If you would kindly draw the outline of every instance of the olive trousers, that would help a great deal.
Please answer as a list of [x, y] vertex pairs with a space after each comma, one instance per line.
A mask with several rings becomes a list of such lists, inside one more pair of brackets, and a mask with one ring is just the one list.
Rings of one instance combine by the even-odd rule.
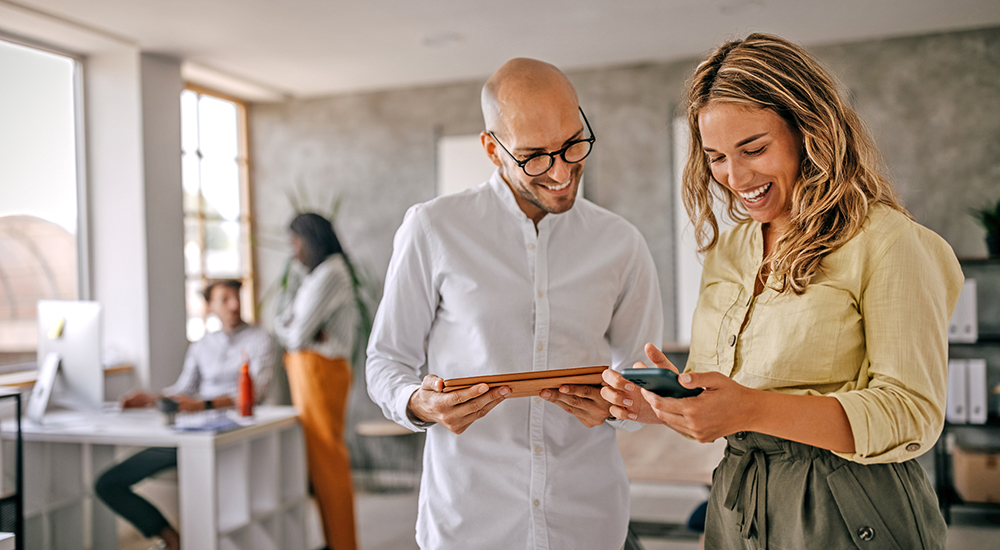
[[356, 550], [356, 541], [353, 492], [349, 454], [344, 437], [348, 393], [351, 385], [351, 370], [349, 362], [343, 358], [331, 359], [309, 351], [298, 351], [285, 354], [285, 364], [292, 400], [298, 411], [305, 441], [309, 474], [322, 522], [327, 546], [333, 550]]
[[705, 549], [795, 549], [822, 548], [826, 550], [852, 549], [893, 550], [944, 549], [947, 526], [940, 512], [934, 491], [922, 467], [914, 460], [898, 463], [864, 465], [843, 459], [826, 450], [754, 432], [742, 432], [729, 437], [724, 457], [714, 472], [706, 520]]

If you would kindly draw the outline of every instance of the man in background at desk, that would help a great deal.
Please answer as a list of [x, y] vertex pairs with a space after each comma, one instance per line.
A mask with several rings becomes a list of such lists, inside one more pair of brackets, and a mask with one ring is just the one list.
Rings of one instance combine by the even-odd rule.
[[[234, 406], [238, 391], [238, 380], [242, 365], [248, 360], [254, 385], [254, 396], [259, 403], [266, 395], [277, 356], [273, 339], [266, 330], [244, 323], [241, 314], [240, 294], [241, 282], [234, 280], [216, 280], [207, 285], [204, 295], [209, 312], [218, 316], [222, 323], [222, 330], [205, 334], [203, 338], [189, 346], [182, 372], [174, 385], [164, 389], [162, 394], [177, 402], [179, 410], [191, 412]], [[176, 550], [180, 547], [178, 533], [155, 507], [131, 490], [131, 486], [163, 470], [177, 467], [176, 448], [154, 447], [143, 450], [103, 473], [94, 485], [96, 493], [107, 506], [130, 522], [147, 538], [160, 537], [157, 548]], [[121, 401], [123, 408], [147, 407], [155, 404], [160, 395], [139, 391], [128, 396]]]
[[[511, 388], [480, 385], [444, 394], [442, 379], [509, 372], [607, 365], [619, 369], [643, 358], [644, 338], [658, 341], [663, 337], [661, 295], [652, 256], [638, 230], [621, 217], [577, 196], [584, 164], [595, 139], [570, 82], [555, 66], [531, 59], [513, 59], [488, 79], [481, 96], [486, 130], [480, 135], [485, 152], [497, 167], [491, 178], [474, 189], [411, 207], [397, 233], [385, 287], [368, 347], [367, 376], [369, 394], [389, 418], [412, 430], [427, 430], [416, 533], [418, 545], [426, 550], [475, 549], [619, 550], [625, 542], [629, 512], [629, 488], [614, 429], [623, 423], [608, 419], [610, 405], [595, 386], [567, 385], [541, 391], [538, 396], [506, 400]], [[423, 364], [430, 374], [419, 377]]]

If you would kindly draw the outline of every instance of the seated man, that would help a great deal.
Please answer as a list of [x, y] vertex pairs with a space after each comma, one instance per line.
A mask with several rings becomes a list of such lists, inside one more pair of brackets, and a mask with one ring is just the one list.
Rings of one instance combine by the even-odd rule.
[[[176, 401], [180, 411], [196, 411], [234, 406], [238, 391], [238, 381], [242, 365], [248, 360], [256, 399], [259, 403], [266, 394], [276, 359], [276, 351], [272, 337], [263, 329], [249, 325], [242, 320], [239, 292], [242, 282], [234, 280], [218, 280], [210, 283], [203, 294], [209, 311], [218, 316], [222, 323], [222, 330], [207, 334], [188, 348], [182, 372], [174, 385], [164, 389], [163, 394]], [[175, 550], [180, 547], [178, 533], [155, 507], [132, 491], [131, 486], [163, 470], [177, 466], [176, 448], [153, 447], [143, 450], [103, 473], [95, 484], [95, 492], [107, 506], [130, 522], [147, 538], [161, 537], [157, 547]], [[128, 396], [122, 401], [123, 408], [151, 407], [160, 396], [139, 391]]]

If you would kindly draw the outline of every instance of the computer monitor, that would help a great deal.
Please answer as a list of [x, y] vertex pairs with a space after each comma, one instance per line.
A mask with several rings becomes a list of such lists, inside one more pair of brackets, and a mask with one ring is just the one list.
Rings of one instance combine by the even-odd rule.
[[51, 402], [70, 408], [84, 410], [100, 410], [104, 399], [104, 370], [101, 358], [101, 306], [96, 302], [39, 300], [37, 308], [38, 332], [38, 363], [41, 375], [47, 358], [52, 354], [58, 354], [59, 363], [54, 385], [51, 389]]

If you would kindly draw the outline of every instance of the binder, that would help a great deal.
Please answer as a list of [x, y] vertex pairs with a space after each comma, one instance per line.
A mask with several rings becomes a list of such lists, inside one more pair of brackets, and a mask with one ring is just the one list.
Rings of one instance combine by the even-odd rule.
[[968, 386], [967, 382], [968, 364], [966, 360], [962, 359], [951, 359], [948, 364], [948, 387], [946, 413], [946, 421], [957, 424], [968, 422], [968, 411], [967, 407], [968, 397]]
[[977, 296], [976, 279], [966, 279], [949, 325], [948, 337], [949, 342], [964, 343], [975, 343], [978, 339]]
[[986, 424], [988, 413], [987, 368], [986, 359], [967, 359], [967, 400], [968, 420], [969, 424]]

